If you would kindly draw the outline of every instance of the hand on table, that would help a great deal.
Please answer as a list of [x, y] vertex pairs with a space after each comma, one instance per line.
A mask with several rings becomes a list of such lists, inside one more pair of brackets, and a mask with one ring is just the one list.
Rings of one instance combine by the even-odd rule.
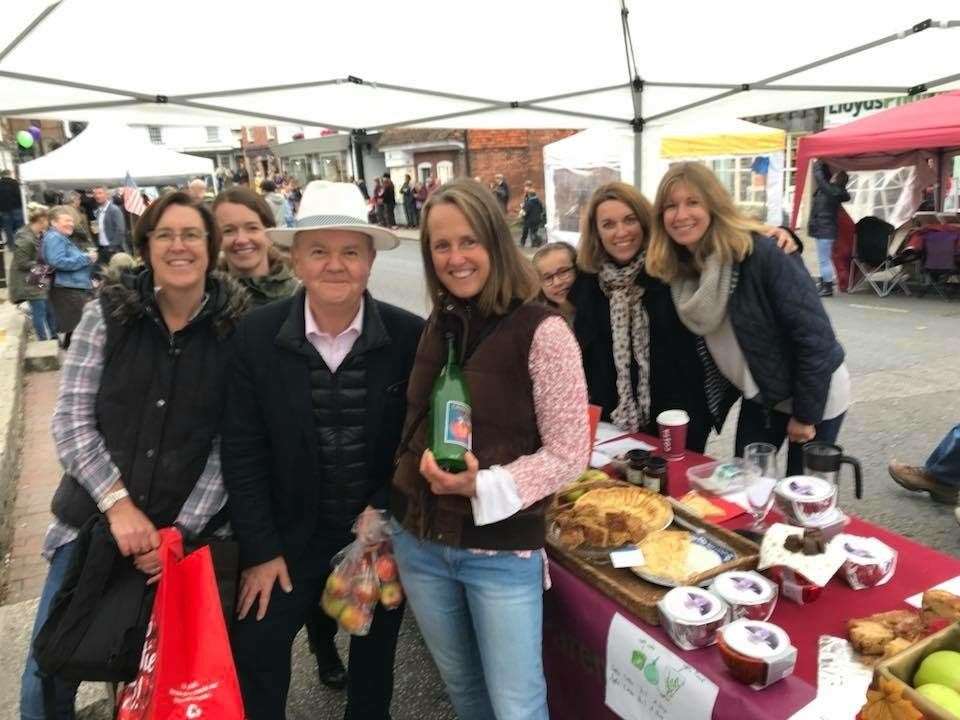
[[256, 619], [261, 620], [265, 617], [269, 603], [274, 584], [278, 582], [282, 590], [286, 593], [292, 592], [293, 588], [284, 558], [280, 555], [272, 560], [247, 568], [241, 572], [240, 590], [238, 598], [238, 619], [243, 620], [256, 600], [258, 604]]
[[476, 479], [479, 468], [479, 462], [469, 450], [464, 457], [467, 466], [466, 470], [459, 473], [451, 473], [444, 471], [437, 463], [432, 453], [428, 448], [422, 455], [420, 466], [420, 472], [430, 485], [431, 491], [437, 495], [460, 495], [466, 497], [474, 497], [476, 493]]

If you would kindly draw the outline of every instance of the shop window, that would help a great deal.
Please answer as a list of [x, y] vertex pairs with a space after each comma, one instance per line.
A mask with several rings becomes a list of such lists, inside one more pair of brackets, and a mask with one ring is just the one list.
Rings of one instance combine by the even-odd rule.
[[163, 144], [162, 128], [158, 126], [148, 126], [148, 132], [151, 143], [161, 145], [159, 144]]
[[220, 138], [219, 127], [213, 126], [206, 126], [206, 130], [207, 142], [219, 142]]
[[420, 183], [425, 184], [429, 181], [433, 168], [432, 164], [428, 162], [420, 162], [417, 167], [417, 171]]

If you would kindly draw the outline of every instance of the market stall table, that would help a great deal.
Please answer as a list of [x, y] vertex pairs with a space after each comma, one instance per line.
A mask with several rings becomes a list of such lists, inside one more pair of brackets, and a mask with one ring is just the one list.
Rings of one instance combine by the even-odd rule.
[[[799, 653], [793, 675], [759, 692], [735, 681], [728, 672], [716, 646], [687, 652], [674, 646], [662, 628], [645, 623], [562, 565], [559, 558], [550, 549], [552, 588], [545, 595], [544, 634], [544, 660], [551, 716], [555, 720], [580, 720], [618, 717], [605, 704], [607, 639], [611, 621], [618, 613], [715, 683], [719, 689], [712, 715], [713, 720], [771, 720], [789, 717], [813, 701], [816, 693], [819, 636], [830, 635], [845, 638], [847, 619], [905, 607], [904, 599], [960, 574], [960, 559], [946, 555], [887, 530], [852, 516], [846, 533], [876, 537], [900, 553], [896, 573], [886, 585], [854, 592], [838, 574], [829, 582], [819, 600], [803, 607], [781, 596], [770, 621], [785, 629]], [[685, 470], [710, 459], [689, 451], [684, 459], [670, 464], [669, 489], [672, 497], [680, 497], [690, 489]], [[732, 529], [749, 526], [750, 515], [742, 515], [723, 524]], [[637, 434], [639, 439], [658, 447], [657, 439]]]

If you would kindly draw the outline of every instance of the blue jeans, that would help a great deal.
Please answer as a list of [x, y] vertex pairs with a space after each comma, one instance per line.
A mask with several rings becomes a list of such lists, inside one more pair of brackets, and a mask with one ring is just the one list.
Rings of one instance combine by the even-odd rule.
[[24, 223], [23, 213], [21, 208], [16, 208], [15, 210], [0, 212], [0, 228], [6, 235], [6, 244], [12, 251], [14, 243], [14, 234]]
[[820, 276], [821, 282], [835, 282], [836, 275], [832, 260], [832, 250], [835, 238], [815, 238]]
[[402, 583], [424, 639], [444, 681], [448, 693], [460, 720], [547, 720], [548, 714], [542, 661], [543, 565], [541, 554], [536, 551], [525, 560], [512, 553], [485, 555], [417, 539], [394, 522], [393, 541]]
[[[33, 655], [32, 642], [49, 616], [53, 599], [62, 586], [76, 546], [76, 541], [72, 541], [55, 550], [42, 592], [37, 611], [25, 668], [21, 680], [20, 712], [21, 720], [46, 720], [41, 680], [38, 674], [39, 669]], [[75, 713], [74, 705], [77, 685], [55, 679], [57, 715], [57, 720], [73, 720]]]
[[938, 446], [931, 454], [926, 463], [925, 469], [943, 483], [955, 487], [960, 487], [960, 423], [947, 433]]
[[46, 299], [28, 300], [30, 306], [32, 321], [38, 340], [54, 339], [56, 336], [57, 328], [52, 306]]

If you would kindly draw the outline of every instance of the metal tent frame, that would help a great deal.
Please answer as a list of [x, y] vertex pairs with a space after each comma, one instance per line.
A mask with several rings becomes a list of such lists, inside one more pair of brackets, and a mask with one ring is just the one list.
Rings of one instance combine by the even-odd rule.
[[[780, 80], [911, 36], [930, 29], [950, 29], [960, 27], [960, 20], [940, 21], [926, 19], [906, 29], [756, 81], [740, 83], [702, 83], [644, 80], [636, 64], [626, 0], [620, 0], [620, 11], [628, 81], [620, 84], [522, 100], [508, 100], [471, 96], [396, 84], [381, 83], [352, 76], [314, 81], [177, 95], [170, 95], [98, 86], [55, 78], [0, 70], [0, 77], [117, 95], [116, 100], [17, 108], [0, 108], [0, 116], [22, 117], [43, 113], [90, 109], [106, 109], [155, 103], [242, 116], [295, 125], [327, 128], [359, 136], [395, 127], [418, 125], [459, 117], [466, 117], [503, 109], [531, 110], [585, 120], [621, 123], [634, 129], [634, 184], [640, 188], [642, 135], [645, 125], [723, 100], [748, 91], [833, 92], [840, 91], [885, 94], [895, 93], [912, 96], [960, 79], [960, 73], [928, 80], [909, 87], [891, 86], [774, 85]], [[419, 95], [476, 103], [480, 106], [444, 114], [411, 118], [364, 128], [352, 128], [332, 123], [263, 112], [259, 110], [224, 106], [202, 101], [223, 97], [345, 84], [346, 83]], [[633, 109], [633, 117], [618, 117], [545, 106], [543, 103], [624, 89], [630, 89]], [[649, 87], [715, 89], [717, 94], [646, 117], [642, 113], [644, 89]], [[42, 11], [0, 54], [0, 63], [64, 1], [57, 0]]]

